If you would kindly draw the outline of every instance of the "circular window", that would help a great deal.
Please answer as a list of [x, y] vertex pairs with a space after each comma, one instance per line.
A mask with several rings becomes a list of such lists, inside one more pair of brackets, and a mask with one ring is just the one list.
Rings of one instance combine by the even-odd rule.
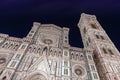
[[4, 58], [0, 58], [0, 64], [5, 63], [6, 59]]
[[52, 44], [53, 42], [53, 41], [49, 39], [45, 39], [43, 42], [46, 44]]
[[79, 65], [75, 65], [73, 68], [73, 72], [78, 76], [83, 76], [85, 72], [84, 68], [83, 68]]
[[79, 76], [82, 75], [82, 73], [81, 69], [75, 69], [76, 76], [77, 75]]

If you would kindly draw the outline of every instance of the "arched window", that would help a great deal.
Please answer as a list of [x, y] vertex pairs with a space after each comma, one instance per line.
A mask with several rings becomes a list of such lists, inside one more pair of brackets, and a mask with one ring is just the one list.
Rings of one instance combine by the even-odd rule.
[[90, 55], [88, 55], [88, 59], [91, 60], [92, 60], [92, 56]]
[[56, 57], [59, 57], [59, 53], [57, 51], [56, 53]]
[[66, 51], [64, 51], [64, 56], [68, 56], [68, 52]]
[[78, 61], [79, 57], [78, 53], [76, 53], [76, 54], [76, 58]]
[[40, 50], [42, 49], [38, 48], [37, 53], [40, 53]]
[[105, 40], [105, 38], [101, 35], [99, 36], [102, 38], [100, 39]]
[[13, 45], [13, 43], [11, 43], [8, 47], [8, 48], [12, 49]]
[[97, 34], [95, 35], [97, 39], [100, 39], [98, 35]]
[[17, 49], [19, 45], [17, 43], [14, 48], [15, 49]]
[[5, 43], [5, 45], [4, 43], [2, 47], [5, 48], [8, 46], [8, 43]]
[[86, 34], [87, 30], [86, 32], [86, 28], [83, 29], [84, 34]]
[[107, 53], [107, 52], [105, 48], [102, 48], [103, 51], [106, 55]]
[[112, 55], [114, 55], [111, 49], [108, 49], [109, 53]]
[[96, 25], [95, 24], [91, 24], [91, 26], [93, 29], [97, 29]]
[[22, 45], [21, 48], [21, 49], [25, 49], [26, 45]]
[[96, 73], [93, 73], [93, 75], [94, 79], [98, 79], [98, 77]]
[[31, 31], [31, 33], [34, 33], [34, 31]]
[[62, 57], [62, 53], [63, 52], [59, 51], [59, 56]]
[[73, 55], [73, 59], [77, 60], [77, 57], [75, 52]]
[[36, 51], [36, 47], [34, 47], [32, 52], [35, 52]]
[[71, 53], [70, 59], [73, 59], [74, 58], [73, 54], [75, 53]]

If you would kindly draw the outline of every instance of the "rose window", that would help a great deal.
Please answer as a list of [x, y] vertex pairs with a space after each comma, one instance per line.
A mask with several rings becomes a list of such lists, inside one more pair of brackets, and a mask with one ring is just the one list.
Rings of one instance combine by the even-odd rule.
[[85, 70], [82, 66], [78, 65], [75, 65], [73, 68], [73, 73], [74, 71], [75, 75], [79, 76], [83, 76], [85, 74]]
[[75, 69], [75, 73], [79, 76], [83, 74], [82, 73], [81, 69]]

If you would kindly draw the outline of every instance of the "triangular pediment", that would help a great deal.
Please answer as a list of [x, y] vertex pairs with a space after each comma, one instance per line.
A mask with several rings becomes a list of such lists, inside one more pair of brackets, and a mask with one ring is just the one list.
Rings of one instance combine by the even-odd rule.
[[48, 74], [50, 73], [50, 69], [48, 61], [46, 57], [44, 56], [41, 57], [37, 59], [39, 60], [37, 60], [32, 64], [28, 70], [28, 73], [35, 71], [40, 71], [44, 72]]

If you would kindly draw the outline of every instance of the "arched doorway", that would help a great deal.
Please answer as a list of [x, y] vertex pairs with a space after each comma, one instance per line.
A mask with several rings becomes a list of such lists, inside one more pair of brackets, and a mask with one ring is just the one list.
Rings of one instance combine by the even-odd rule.
[[47, 80], [47, 78], [43, 75], [39, 73], [35, 74], [32, 74], [34, 75], [30, 76], [28, 80]]

